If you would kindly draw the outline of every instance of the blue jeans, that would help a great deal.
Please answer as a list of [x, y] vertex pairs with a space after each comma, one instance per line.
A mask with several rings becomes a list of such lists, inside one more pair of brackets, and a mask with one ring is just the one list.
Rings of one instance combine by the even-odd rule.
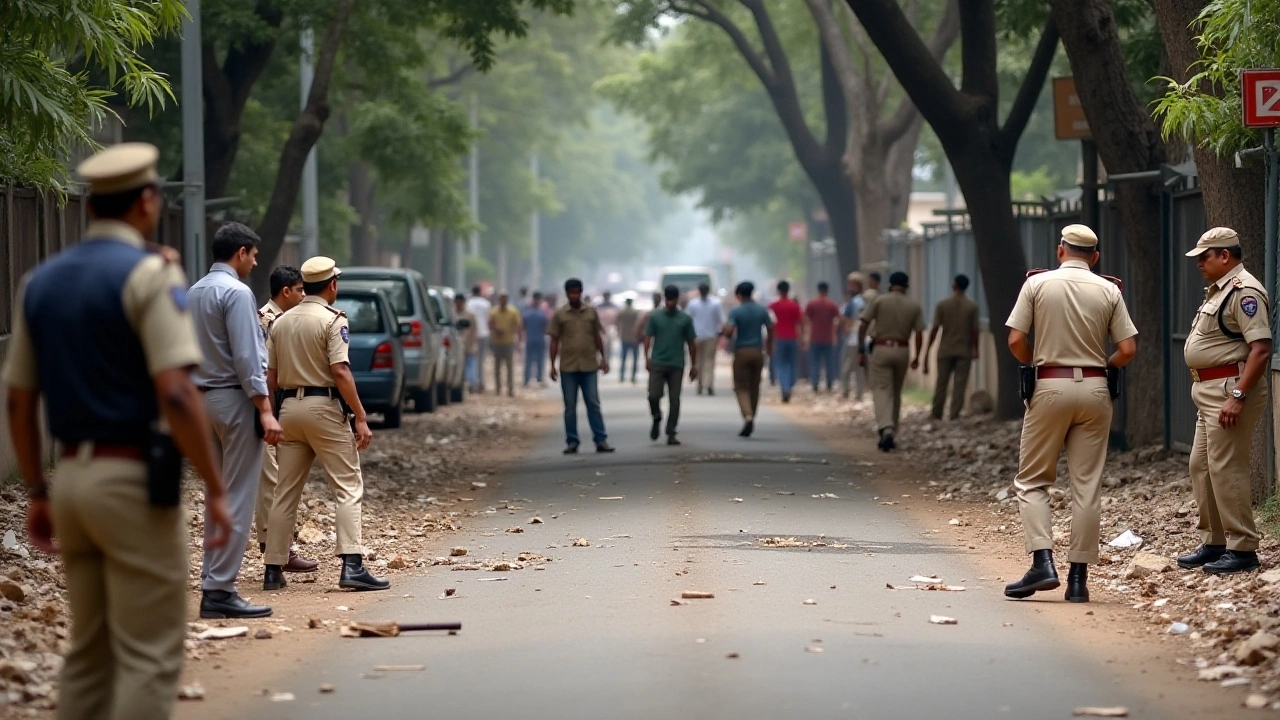
[[789, 396], [796, 382], [796, 366], [798, 346], [797, 340], [776, 340], [772, 362], [782, 394]]
[[818, 390], [821, 373], [825, 371], [826, 377], [826, 388], [831, 390], [839, 373], [839, 354], [836, 345], [813, 343], [810, 347], [809, 357], [810, 365], [810, 381], [814, 390]]
[[468, 387], [473, 390], [479, 386], [479, 372], [478, 355], [474, 353], [466, 355], [464, 368], [465, 380]]
[[619, 373], [620, 382], [625, 382], [627, 377], [627, 360], [629, 354], [632, 359], [631, 380], [635, 380], [638, 369], [639, 344], [624, 342], [621, 346], [620, 364]]
[[526, 342], [525, 349], [524, 378], [524, 385], [528, 385], [532, 379], [536, 379], [539, 384], [544, 381], [547, 356], [547, 349], [545, 341]]
[[586, 406], [588, 419], [594, 442], [598, 445], [605, 442], [607, 438], [601, 407], [598, 389], [598, 374], [595, 370], [588, 372], [562, 372], [560, 378], [565, 408], [564, 418], [567, 445], [580, 445], [578, 431], [577, 398], [580, 389]]

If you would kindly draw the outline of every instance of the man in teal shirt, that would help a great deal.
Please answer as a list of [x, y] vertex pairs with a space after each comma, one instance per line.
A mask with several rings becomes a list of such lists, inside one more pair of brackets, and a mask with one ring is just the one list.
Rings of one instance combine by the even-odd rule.
[[696, 333], [691, 316], [679, 309], [680, 290], [671, 284], [664, 289], [664, 307], [651, 312], [646, 324], [644, 341], [645, 345], [646, 367], [649, 373], [648, 397], [653, 420], [650, 436], [651, 440], [658, 440], [662, 419], [660, 404], [665, 388], [669, 390], [669, 414], [666, 425], [667, 445], [679, 445], [676, 431], [680, 410], [680, 401], [686, 346], [690, 360], [690, 380], [697, 380], [697, 364]]
[[760, 384], [766, 355], [773, 355], [773, 322], [768, 311], [753, 300], [754, 284], [748, 281], [740, 282], [735, 291], [739, 304], [729, 315], [724, 334], [735, 341], [733, 368], [734, 387], [744, 421], [739, 437], [750, 437], [754, 430], [754, 423], [759, 401]]

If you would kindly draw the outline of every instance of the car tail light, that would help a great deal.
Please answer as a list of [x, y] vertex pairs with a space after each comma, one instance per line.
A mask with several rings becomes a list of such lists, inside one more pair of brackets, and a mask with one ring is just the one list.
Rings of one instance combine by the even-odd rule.
[[391, 342], [384, 342], [376, 348], [371, 369], [376, 370], [387, 370], [394, 369], [394, 351]]
[[443, 340], [443, 345], [446, 349], [451, 348], [452, 342], [450, 338], [446, 336]]
[[402, 346], [408, 348], [418, 348], [422, 347], [424, 343], [422, 331], [422, 325], [420, 321], [413, 319], [410, 323], [412, 329], [410, 334], [406, 336], [402, 339]]

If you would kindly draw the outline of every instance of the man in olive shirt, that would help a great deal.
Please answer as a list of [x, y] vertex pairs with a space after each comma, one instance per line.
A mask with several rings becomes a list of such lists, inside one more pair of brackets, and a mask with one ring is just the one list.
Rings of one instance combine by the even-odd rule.
[[597, 370], [607, 374], [609, 366], [602, 335], [603, 329], [599, 316], [594, 308], [583, 302], [583, 285], [580, 279], [570, 278], [564, 285], [569, 302], [556, 310], [550, 321], [547, 332], [550, 337], [550, 377], [553, 382], [559, 380], [563, 370], [562, 391], [565, 406], [566, 454], [577, 454], [580, 443], [577, 428], [577, 397], [580, 389], [586, 406], [588, 418], [598, 453], [614, 453], [614, 448], [607, 443], [607, 436], [600, 405]]
[[649, 373], [648, 397], [653, 420], [650, 436], [651, 440], [658, 440], [662, 418], [660, 405], [665, 385], [670, 395], [666, 432], [668, 445], [679, 445], [676, 435], [680, 409], [680, 400], [686, 345], [691, 359], [690, 381], [698, 379], [697, 358], [697, 336], [691, 316], [678, 308], [680, 292], [677, 286], [669, 285], [664, 290], [664, 307], [651, 313], [645, 329], [646, 368]]
[[911, 369], [918, 367], [923, 343], [923, 320], [921, 308], [918, 302], [906, 295], [909, 279], [906, 273], [899, 271], [890, 275], [890, 291], [876, 296], [863, 312], [859, 329], [859, 346], [863, 347], [869, 327], [875, 322], [876, 331], [869, 364], [864, 354], [860, 362], [868, 366], [869, 384], [873, 392], [877, 429], [880, 436], [878, 448], [886, 452], [895, 448], [894, 438], [900, 417], [901, 395], [908, 368], [909, 338], [914, 332], [915, 356], [909, 363]]
[[935, 308], [933, 324], [924, 355], [923, 373], [927, 375], [929, 371], [928, 357], [940, 330], [942, 335], [937, 354], [937, 367], [938, 373], [933, 401], [932, 416], [938, 420], [942, 419], [949, 384], [954, 373], [954, 383], [951, 401], [950, 419], [957, 420], [964, 405], [971, 364], [979, 355], [979, 322], [977, 305], [964, 295], [970, 282], [966, 275], [961, 274], [956, 276], [952, 286], [953, 294], [939, 302]]

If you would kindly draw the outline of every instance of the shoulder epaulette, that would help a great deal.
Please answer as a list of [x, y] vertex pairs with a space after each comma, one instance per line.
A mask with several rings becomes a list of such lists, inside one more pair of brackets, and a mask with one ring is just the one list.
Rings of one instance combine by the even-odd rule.
[[1245, 285], [1244, 281], [1237, 275], [1232, 278], [1231, 281], [1232, 285], [1237, 289], [1244, 289]]
[[336, 315], [340, 317], [346, 317], [346, 313], [339, 309], [332, 306], [326, 304], [323, 307]]
[[1117, 288], [1123, 291], [1123, 280], [1117, 277], [1103, 274], [1099, 276], [1111, 282], [1117, 286]]
[[1049, 271], [1045, 267], [1040, 269], [1034, 269], [1027, 271], [1024, 279], [1028, 279], [1035, 275], [1037, 275]]

